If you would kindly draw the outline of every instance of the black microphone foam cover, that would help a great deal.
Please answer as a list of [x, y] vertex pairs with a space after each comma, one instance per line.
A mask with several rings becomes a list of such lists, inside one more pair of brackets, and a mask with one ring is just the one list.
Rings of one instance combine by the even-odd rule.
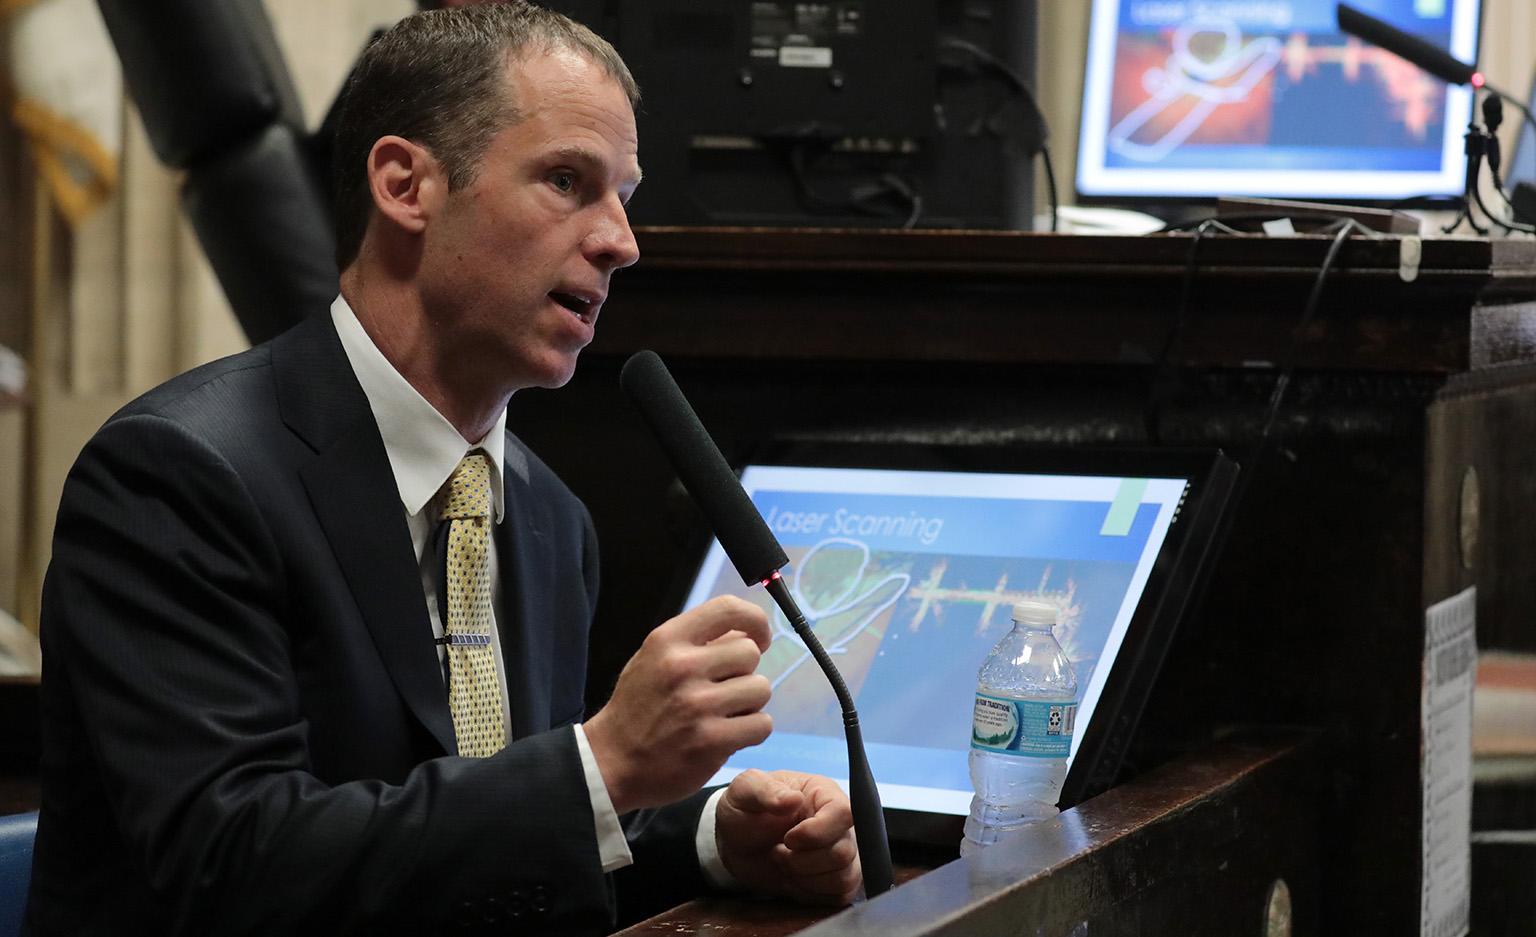
[[1441, 49], [1344, 3], [1337, 3], [1337, 22], [1342, 31], [1371, 43], [1416, 65], [1430, 74], [1452, 84], [1468, 84], [1475, 72], [1475, 67], [1460, 61]]
[[718, 540], [747, 585], [762, 583], [789, 562], [787, 557], [660, 358], [653, 351], [643, 350], [630, 357], [621, 370], [620, 385], [641, 411], [684, 485], [708, 519]]

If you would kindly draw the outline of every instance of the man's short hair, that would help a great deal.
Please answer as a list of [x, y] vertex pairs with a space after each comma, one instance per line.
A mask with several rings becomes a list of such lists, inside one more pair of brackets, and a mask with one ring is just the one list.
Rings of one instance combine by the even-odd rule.
[[495, 134], [519, 120], [518, 102], [507, 94], [503, 76], [509, 63], [520, 57], [572, 50], [605, 70], [624, 90], [632, 107], [639, 103], [639, 88], [613, 46], [584, 26], [554, 12], [520, 0], [509, 3], [422, 11], [406, 17], [371, 43], [349, 76], [340, 105], [332, 159], [336, 220], [338, 269], [345, 269], [356, 257], [373, 209], [367, 177], [367, 157], [377, 139], [392, 133], [426, 147], [446, 170], [450, 192], [473, 183], [484, 151]]

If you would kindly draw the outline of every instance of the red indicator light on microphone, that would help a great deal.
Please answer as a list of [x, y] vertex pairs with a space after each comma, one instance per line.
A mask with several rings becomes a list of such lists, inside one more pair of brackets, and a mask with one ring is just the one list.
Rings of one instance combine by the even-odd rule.
[[1482, 73], [1478, 72], [1474, 72], [1471, 76], [1470, 83], [1474, 88], [1483, 88], [1486, 80]]
[[774, 571], [771, 575], [763, 580], [760, 584], [764, 586], [771, 582], [782, 578], [780, 571]]

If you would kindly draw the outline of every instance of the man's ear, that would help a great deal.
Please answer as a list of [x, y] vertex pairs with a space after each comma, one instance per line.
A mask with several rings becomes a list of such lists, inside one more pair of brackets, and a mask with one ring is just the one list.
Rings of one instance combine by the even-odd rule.
[[437, 208], [438, 201], [446, 191], [446, 183], [439, 164], [427, 149], [402, 137], [387, 135], [376, 140], [368, 156], [367, 171], [369, 188], [376, 209], [384, 222], [395, 225], [407, 233], [419, 234]]

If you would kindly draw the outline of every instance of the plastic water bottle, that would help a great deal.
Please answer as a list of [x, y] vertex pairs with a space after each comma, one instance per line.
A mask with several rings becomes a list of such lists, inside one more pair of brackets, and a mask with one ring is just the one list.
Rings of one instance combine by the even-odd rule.
[[969, 766], [975, 792], [959, 849], [963, 856], [1001, 840], [1033, 822], [1056, 815], [1076, 717], [1077, 678], [1069, 660], [1052, 632], [1058, 615], [1056, 606], [1042, 601], [1022, 601], [1013, 606], [1013, 628], [996, 645], [979, 669]]

